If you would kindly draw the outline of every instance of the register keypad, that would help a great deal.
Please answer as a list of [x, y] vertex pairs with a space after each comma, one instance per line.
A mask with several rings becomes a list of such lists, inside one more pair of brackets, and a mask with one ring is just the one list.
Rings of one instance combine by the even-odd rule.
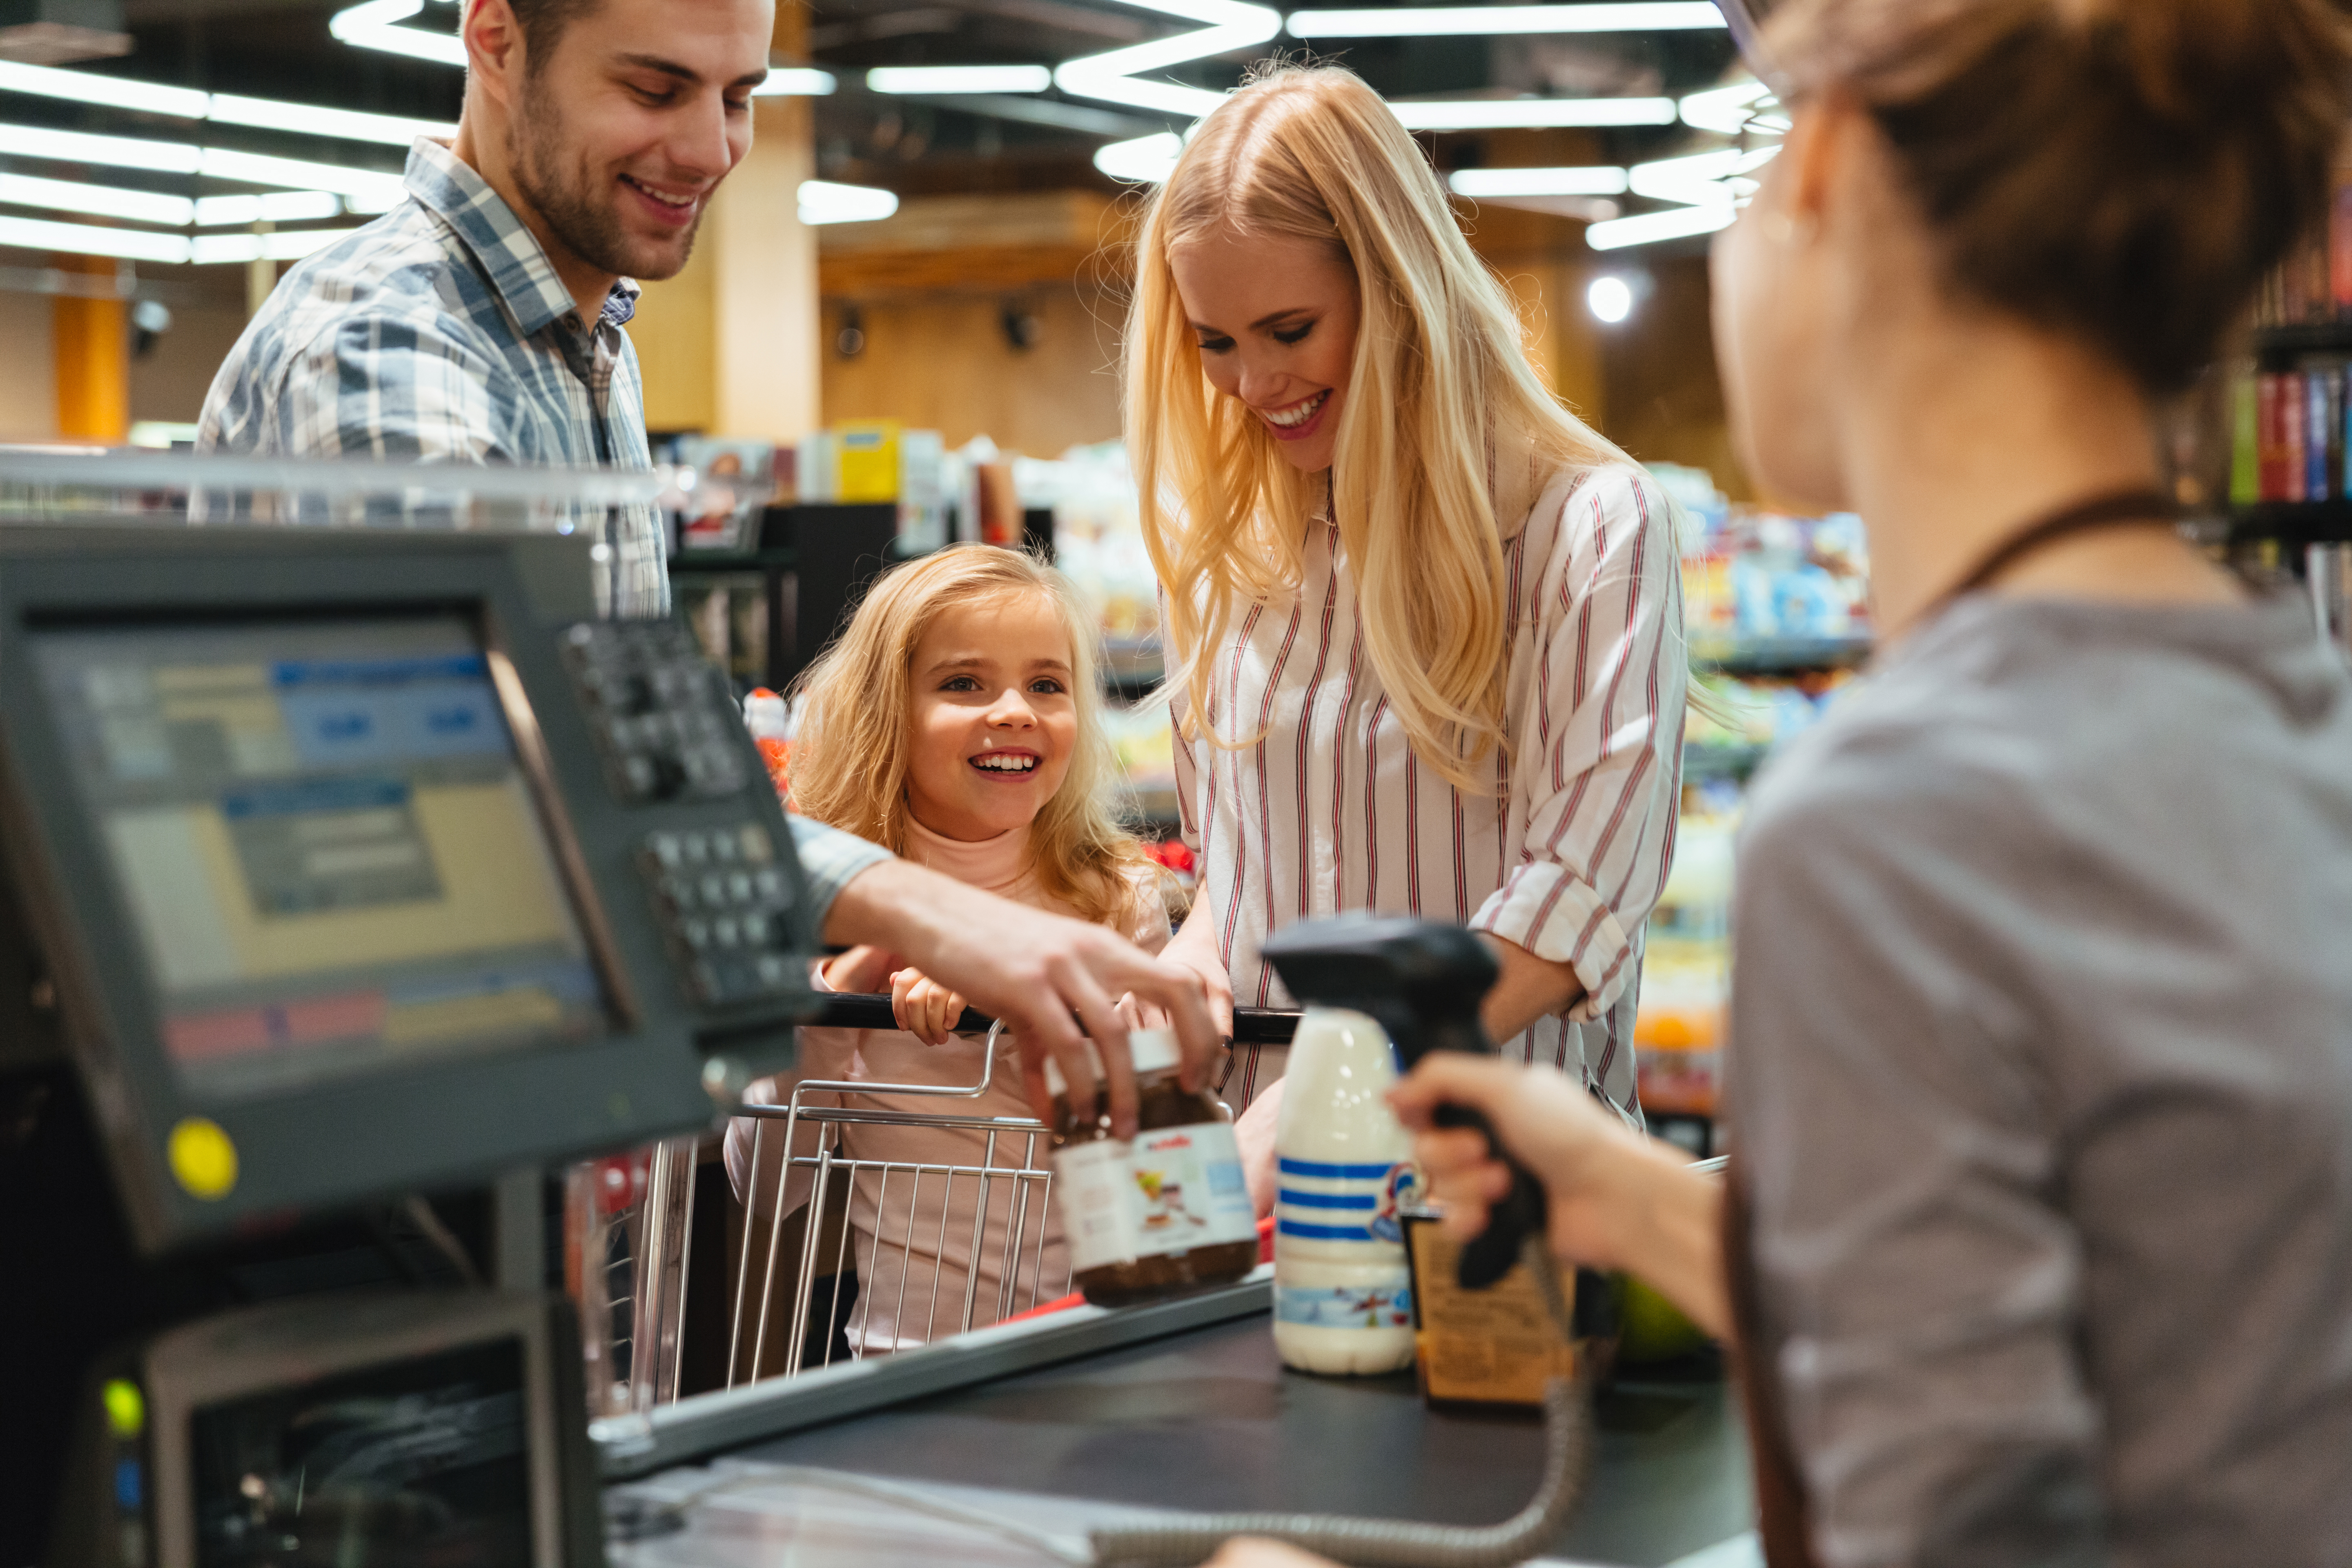
[[567, 628], [562, 652], [594, 730], [612, 790], [625, 802], [635, 804], [675, 799], [723, 798], [742, 792], [750, 778], [739, 739], [741, 722], [719, 673], [708, 662], [688, 628], [675, 621], [593, 622]]
[[751, 1001], [795, 992], [801, 984], [789, 952], [789, 887], [776, 865], [775, 847], [767, 829], [754, 821], [715, 829], [659, 831], [646, 836], [636, 856], [669, 942], [696, 999], [706, 1005]]

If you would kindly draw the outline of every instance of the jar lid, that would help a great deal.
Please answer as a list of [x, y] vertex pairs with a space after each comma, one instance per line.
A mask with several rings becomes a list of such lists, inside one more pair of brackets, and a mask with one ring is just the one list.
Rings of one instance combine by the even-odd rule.
[[[1178, 1066], [1181, 1054], [1173, 1032], [1164, 1028], [1138, 1028], [1129, 1031], [1129, 1053], [1134, 1069], [1138, 1075], [1165, 1070]], [[1068, 1087], [1055, 1059], [1048, 1057], [1043, 1070], [1050, 1094], [1061, 1096]], [[1099, 1079], [1102, 1072], [1101, 1058], [1090, 1039], [1087, 1046]]]

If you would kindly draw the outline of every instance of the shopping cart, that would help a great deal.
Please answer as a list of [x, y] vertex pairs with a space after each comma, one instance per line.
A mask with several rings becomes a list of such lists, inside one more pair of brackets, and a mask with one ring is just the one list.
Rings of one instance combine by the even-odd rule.
[[[725, 1387], [810, 1371], [885, 1349], [934, 1342], [1058, 1300], [1070, 1291], [1067, 1265], [1048, 1245], [1055, 1198], [1049, 1128], [1033, 1117], [959, 1114], [952, 1106], [987, 1098], [997, 1072], [1001, 1023], [968, 1010], [957, 1032], [985, 1037], [978, 1081], [949, 1086], [838, 1079], [802, 1080], [782, 1103], [740, 1105], [733, 1117], [750, 1127], [750, 1158], [727, 1283]], [[698, 1141], [684, 1138], [574, 1168], [571, 1180], [573, 1288], [582, 1303], [593, 1402], [604, 1415], [638, 1414], [679, 1396]], [[877, 1157], [859, 1151], [860, 1129], [925, 1129], [958, 1132], [977, 1148], [973, 1159], [936, 1161]], [[813, 1026], [887, 1030], [897, 1027], [888, 995], [827, 995]], [[1234, 1043], [1286, 1045], [1297, 1025], [1295, 1011], [1236, 1009]], [[902, 1222], [862, 1230], [847, 1215], [853, 1189], [867, 1216]], [[910, 1097], [940, 1103], [937, 1112], [887, 1106]], [[877, 1311], [887, 1319], [887, 1334], [873, 1333]]]

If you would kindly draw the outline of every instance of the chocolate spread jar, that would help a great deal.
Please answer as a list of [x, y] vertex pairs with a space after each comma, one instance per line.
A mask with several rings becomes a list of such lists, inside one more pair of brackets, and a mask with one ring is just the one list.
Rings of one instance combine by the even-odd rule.
[[1096, 1306], [1123, 1305], [1239, 1280], [1257, 1264], [1255, 1214], [1247, 1192], [1228, 1110], [1206, 1091], [1186, 1091], [1179, 1082], [1177, 1044], [1169, 1030], [1139, 1029], [1129, 1034], [1139, 1099], [1138, 1135], [1130, 1142], [1111, 1137], [1107, 1113], [1084, 1123], [1072, 1119], [1065, 1079], [1050, 1060], [1045, 1071], [1054, 1100], [1055, 1161], [1061, 1209], [1076, 1287]]

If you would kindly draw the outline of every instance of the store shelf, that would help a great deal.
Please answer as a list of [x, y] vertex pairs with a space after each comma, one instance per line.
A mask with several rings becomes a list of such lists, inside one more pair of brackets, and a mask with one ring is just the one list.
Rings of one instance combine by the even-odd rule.
[[2250, 342], [2256, 358], [2267, 367], [2289, 363], [2299, 355], [2333, 353], [2352, 355], [2352, 321], [2265, 327], [2253, 330]]
[[1725, 778], [1743, 781], [1749, 777], [1768, 756], [1770, 747], [1760, 744], [1711, 745], [1686, 744], [1684, 748], [1681, 777], [1686, 783]]
[[1704, 668], [1736, 675], [1787, 674], [1857, 666], [1867, 658], [1872, 646], [1868, 637], [1723, 637], [1702, 634], [1691, 638], [1691, 658]]
[[2233, 545], [2262, 541], [2275, 541], [2284, 546], [2296, 547], [2312, 543], [2352, 542], [2352, 501], [2336, 500], [2317, 502], [2271, 502], [2238, 510], [2231, 518], [2230, 542]]

